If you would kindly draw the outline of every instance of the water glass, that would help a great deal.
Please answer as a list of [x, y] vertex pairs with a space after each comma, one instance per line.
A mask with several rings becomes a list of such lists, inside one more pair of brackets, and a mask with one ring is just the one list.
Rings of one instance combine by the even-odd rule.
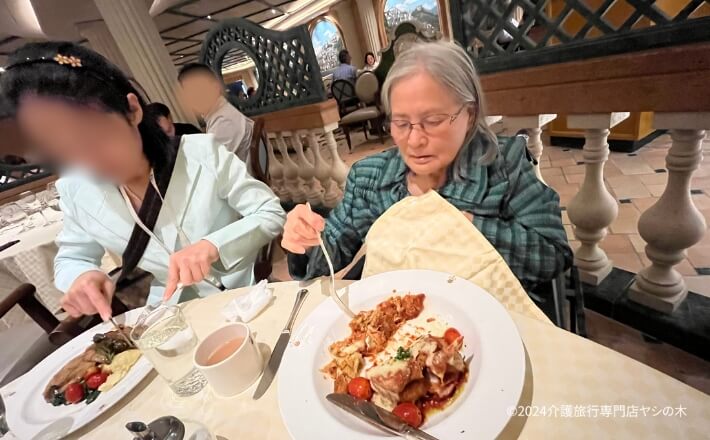
[[193, 356], [198, 340], [193, 330], [185, 318], [179, 306], [173, 305], [158, 308], [141, 316], [131, 333], [131, 338], [161, 376], [177, 396], [188, 396], [198, 393], [206, 384], [206, 379], [193, 364]]

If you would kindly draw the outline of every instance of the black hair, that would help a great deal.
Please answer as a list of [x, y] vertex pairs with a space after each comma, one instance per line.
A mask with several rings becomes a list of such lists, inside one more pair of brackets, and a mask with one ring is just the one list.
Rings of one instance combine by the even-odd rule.
[[143, 151], [151, 166], [161, 165], [174, 156], [174, 148], [169, 138], [158, 125], [156, 116], [152, 112], [146, 111], [146, 101], [128, 77], [117, 67], [101, 55], [87, 48], [74, 43], [51, 41], [25, 44], [10, 55], [5, 73], [0, 77], [0, 91], [15, 114], [24, 96], [31, 95], [58, 98], [79, 106], [96, 106], [106, 112], [121, 114], [128, 118], [130, 110], [127, 95], [131, 93], [136, 96], [143, 111], [143, 117], [138, 127], [142, 142]]
[[368, 56], [372, 56], [375, 61], [376, 61], [375, 53], [367, 51], [369, 52], [366, 52], [364, 61], [367, 66], [367, 58]]
[[200, 63], [188, 63], [182, 67], [179, 71], [178, 76], [178, 81], [182, 81], [186, 77], [196, 73], [206, 73], [216, 78], [215, 74], [206, 64]]
[[338, 57], [340, 63], [346, 63], [348, 59], [349, 55], [349, 54], [348, 50], [344, 49], [339, 52]]
[[158, 117], [163, 117], [168, 118], [172, 115], [168, 106], [160, 102], [154, 102], [149, 104], [148, 104], [146, 109], [153, 114]]

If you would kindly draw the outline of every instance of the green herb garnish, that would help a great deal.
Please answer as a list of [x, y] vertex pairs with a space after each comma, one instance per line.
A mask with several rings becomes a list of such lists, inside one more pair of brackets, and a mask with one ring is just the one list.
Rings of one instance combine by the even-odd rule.
[[408, 359], [412, 357], [410, 349], [406, 349], [400, 346], [397, 350], [397, 352], [395, 356], [395, 360], [404, 360]]

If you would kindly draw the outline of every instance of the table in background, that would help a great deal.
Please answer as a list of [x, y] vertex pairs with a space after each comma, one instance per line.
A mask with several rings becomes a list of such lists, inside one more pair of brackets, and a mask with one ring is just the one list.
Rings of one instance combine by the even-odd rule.
[[[710, 430], [710, 397], [658, 371], [596, 343], [527, 316], [510, 312], [519, 330], [527, 352], [526, 380], [519, 405], [538, 412], [537, 416], [513, 417], [499, 438], [505, 439], [526, 438], [654, 438], [695, 439], [704, 438]], [[197, 418], [211, 428], [215, 434], [227, 440], [284, 440], [290, 438], [280, 415], [277, 398], [278, 377], [263, 397], [257, 401], [251, 399], [256, 384], [240, 395], [232, 398], [217, 398], [208, 387], [197, 395], [185, 398], [176, 397], [161, 378], [154, 372], [120, 402], [101, 417], [68, 438], [97, 439], [116, 438], [124, 433], [126, 423], [133, 420], [149, 421], [168, 414], [186, 418]], [[300, 286], [299, 282], [273, 283], [275, 301], [249, 324], [255, 334], [255, 340], [273, 347], [288, 316]], [[220, 311], [228, 301], [247, 290], [237, 289], [186, 303], [183, 309], [200, 339], [224, 324]], [[298, 317], [295, 329], [326, 297], [322, 278], [307, 285], [310, 293]], [[683, 407], [686, 415], [682, 417], [653, 414], [670, 406], [674, 408]], [[543, 407], [547, 411], [557, 408], [557, 416], [539, 414]], [[630, 414], [623, 418], [613, 410], [622, 407]], [[654, 409], [644, 416], [641, 410], [645, 408]], [[21, 379], [9, 386], [22, 386]], [[349, 282], [339, 282], [341, 287]]]

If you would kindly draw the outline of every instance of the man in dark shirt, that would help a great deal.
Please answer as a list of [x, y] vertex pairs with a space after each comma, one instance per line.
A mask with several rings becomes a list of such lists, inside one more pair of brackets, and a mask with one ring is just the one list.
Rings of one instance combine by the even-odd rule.
[[192, 134], [199, 134], [203, 132], [192, 124], [180, 123], [174, 123], [171, 116], [169, 108], [165, 104], [158, 102], [154, 102], [147, 106], [148, 110], [157, 115], [157, 119], [159, 124], [165, 133], [172, 137], [176, 136]]

